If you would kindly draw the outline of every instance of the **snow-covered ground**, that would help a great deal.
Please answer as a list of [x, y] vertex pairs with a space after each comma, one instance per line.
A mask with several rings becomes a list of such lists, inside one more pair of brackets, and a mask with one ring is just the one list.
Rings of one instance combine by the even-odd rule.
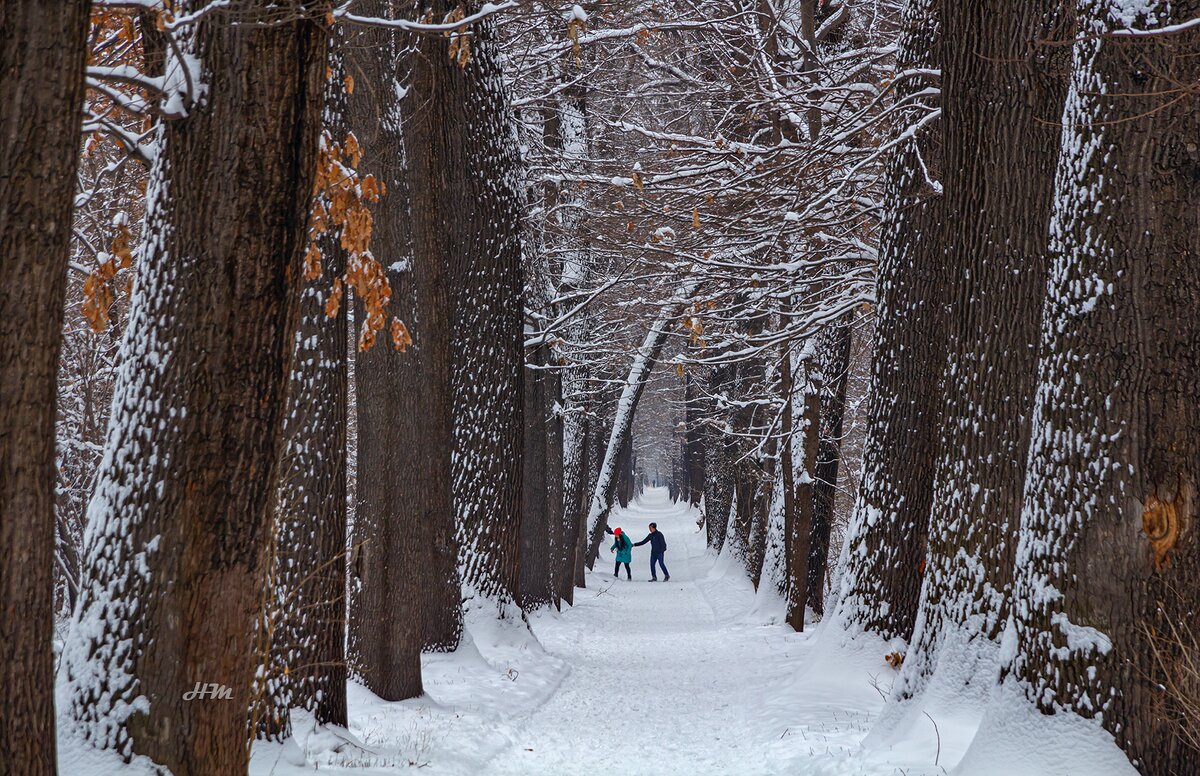
[[[583, 776], [812, 774], [816, 776], [905, 776], [996, 773], [1097, 776], [1130, 772], [1114, 746], [1095, 745], [1095, 728], [1061, 729], [1035, 714], [1022, 729], [1020, 715], [1003, 718], [1013, 730], [1000, 736], [976, 736], [979, 714], [928, 719], [926, 727], [906, 726], [901, 735], [868, 737], [895, 673], [884, 661], [885, 645], [859, 639], [850, 647], [813, 629], [802, 635], [777, 622], [781, 609], [759, 596], [728, 560], [709, 554], [692, 509], [670, 503], [663, 491], [651, 491], [609, 521], [639, 540], [655, 520], [667, 540], [671, 582], [648, 583], [648, 545], [634, 549], [634, 581], [614, 580], [607, 546], [572, 608], [539, 614], [532, 621], [533, 637], [523, 628], [498, 628], [487, 619], [470, 623], [470, 641], [455, 654], [425, 658], [426, 697], [400, 703], [384, 703], [360, 687], [351, 687], [351, 732], [312, 732], [301, 718], [294, 743], [256, 745], [251, 772], [256, 776], [313, 773], [372, 775], [418, 767], [429, 776]], [[977, 745], [955, 770], [974, 739]], [[1068, 746], [1053, 746], [1063, 735]]]

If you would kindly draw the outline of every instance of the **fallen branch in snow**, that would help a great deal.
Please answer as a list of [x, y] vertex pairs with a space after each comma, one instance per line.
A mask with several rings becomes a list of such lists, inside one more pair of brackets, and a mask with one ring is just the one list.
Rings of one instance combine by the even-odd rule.
[[923, 710], [922, 713], [928, 718], [929, 718], [934, 727], [937, 741], [937, 748], [935, 756], [935, 766], [939, 765], [940, 755], [940, 749], [941, 745], [940, 740], [940, 732], [937, 723], [929, 713]]

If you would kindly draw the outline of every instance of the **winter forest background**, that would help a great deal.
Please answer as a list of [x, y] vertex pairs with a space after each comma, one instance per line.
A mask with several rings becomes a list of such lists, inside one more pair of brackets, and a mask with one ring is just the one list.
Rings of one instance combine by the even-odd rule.
[[[601, 773], [687, 773], [1196, 775], [1200, 755], [1200, 0], [602, 0], [580, 3], [349, 0], [2, 0], [0, 29], [0, 774], [241, 773]], [[657, 518], [670, 545], [671, 585], [640, 586], [609, 578], [606, 528], [624, 524], [637, 538]]]

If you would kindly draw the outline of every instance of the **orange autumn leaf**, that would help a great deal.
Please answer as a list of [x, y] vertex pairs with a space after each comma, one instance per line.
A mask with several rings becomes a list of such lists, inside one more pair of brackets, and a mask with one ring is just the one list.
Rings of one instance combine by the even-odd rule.
[[325, 309], [326, 316], [331, 318], [336, 317], [339, 311], [342, 298], [344, 291], [344, 287], [341, 278], [337, 278], [334, 282], [333, 287], [326, 302]]
[[401, 352], [406, 352], [408, 346], [414, 343], [406, 326], [397, 318], [393, 318], [390, 327], [390, 331], [394, 349]]
[[304, 258], [304, 278], [308, 281], [313, 281], [320, 277], [322, 270], [322, 255], [315, 242], [310, 244]]

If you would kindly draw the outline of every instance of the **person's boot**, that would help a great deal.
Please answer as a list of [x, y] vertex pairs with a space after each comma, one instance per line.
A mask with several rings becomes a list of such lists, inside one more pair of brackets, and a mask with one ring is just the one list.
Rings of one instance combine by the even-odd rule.
[[656, 577], [652, 577], [652, 578], [647, 581], [649, 582], [656, 582], [658, 581]]
[[664, 576], [664, 582], [669, 582], [670, 578], [669, 574]]

